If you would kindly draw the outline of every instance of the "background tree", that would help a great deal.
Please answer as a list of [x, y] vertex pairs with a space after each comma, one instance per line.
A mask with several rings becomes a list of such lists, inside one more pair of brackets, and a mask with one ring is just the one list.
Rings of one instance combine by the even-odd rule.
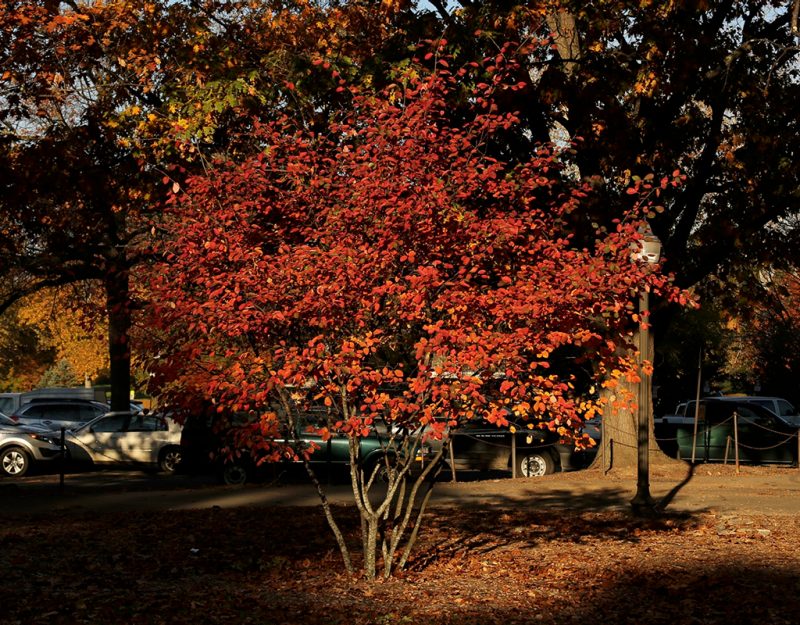
[[[522, 5], [492, 1], [467, 3], [456, 13], [440, 2], [432, 9], [406, 2], [381, 3], [380, 11], [355, 1], [338, 4], [215, 1], [180, 3], [162, 2], [48, 3], [14, 0], [0, 7], [0, 182], [3, 186], [0, 216], [0, 272], [4, 275], [1, 308], [40, 287], [93, 278], [106, 284], [112, 352], [112, 400], [119, 408], [127, 401], [129, 381], [130, 271], [141, 259], [135, 247], [152, 222], [141, 219], [166, 188], [157, 184], [169, 163], [193, 171], [208, 155], [244, 151], [252, 118], [268, 121], [291, 109], [324, 130], [329, 114], [350, 101], [338, 80], [381, 86], [392, 80], [392, 67], [408, 60], [410, 43], [447, 32], [464, 63], [498, 53], [498, 41], [533, 37], [554, 42], [554, 49], [532, 46], [518, 72], [529, 86], [497, 99], [501, 111], [517, 111], [520, 121], [490, 148], [509, 162], [526, 161], [539, 141], [583, 139], [583, 146], [572, 159], [573, 171], [596, 184], [595, 192], [573, 224], [574, 235], [591, 242], [595, 224], [612, 228], [613, 207], [633, 176], [662, 175], [678, 166], [688, 177], [680, 191], [663, 194], [650, 222], [666, 245], [667, 266], [681, 284], [715, 298], [715, 284], [747, 284], [753, 263], [781, 263], [796, 250], [797, 229], [785, 220], [797, 212], [797, 171], [792, 166], [797, 147], [798, 71], [791, 2], [754, 0], [653, 3], [633, 0], [586, 3], [548, 0]], [[653, 317], [659, 346], [679, 317], [669, 309]], [[182, 180], [181, 169], [171, 169], [166, 189]], [[465, 113], [457, 98], [451, 98], [454, 121]]]
[[[48, 2], [13, 0], [0, 6], [0, 184], [3, 190], [0, 200], [0, 272], [4, 277], [0, 294], [0, 314], [19, 299], [46, 287], [88, 281], [102, 282], [106, 293], [113, 408], [125, 409], [130, 387], [129, 331], [136, 302], [131, 290], [131, 269], [144, 259], [136, 249], [153, 216], [149, 214], [165, 190], [158, 181], [175, 166], [201, 167], [202, 156], [224, 149], [231, 130], [257, 110], [264, 117], [297, 105], [314, 112], [319, 106], [310, 95], [298, 96], [298, 68], [310, 66], [309, 55], [322, 50], [349, 66], [357, 53], [369, 55], [382, 25], [399, 9], [392, 5], [375, 12], [357, 3], [330, 6], [306, 2], [243, 2], [223, 0], [183, 3], [162, 1]], [[176, 152], [175, 135], [184, 149]]]
[[17, 305], [8, 310], [6, 314], [0, 317], [0, 391], [15, 391], [31, 389], [37, 384], [44, 372], [53, 362], [55, 356], [52, 350], [44, 347], [39, 343], [38, 335], [35, 329], [20, 321], [17, 317]]
[[85, 380], [93, 380], [101, 373], [108, 373], [108, 350], [106, 341], [107, 331], [104, 321], [104, 303], [101, 290], [97, 284], [94, 291], [85, 288], [89, 286], [82, 282], [83, 292], [76, 292], [79, 285], [54, 289], [45, 289], [21, 301], [18, 310], [18, 319], [37, 334], [39, 346], [53, 352], [55, 364], [65, 362], [69, 364], [75, 379], [70, 385], [83, 384]]
[[127, 407], [130, 386], [128, 333], [131, 313], [130, 268], [135, 262], [131, 245], [142, 228], [136, 216], [148, 208], [150, 191], [140, 163], [122, 141], [130, 126], [125, 123], [129, 108], [154, 97], [151, 87], [163, 34], [147, 18], [158, 6], [146, 3], [43, 3], [22, 1], [6, 2], [0, 10], [0, 121], [4, 128], [0, 145], [0, 183], [3, 187], [0, 226], [5, 236], [0, 247], [0, 271], [4, 276], [0, 310], [45, 287], [93, 281], [102, 284], [105, 292], [112, 389], [112, 408], [119, 410]]
[[760, 274], [763, 287], [760, 299], [749, 306], [735, 311], [728, 324], [729, 332], [733, 335], [721, 373], [736, 385], [733, 390], [754, 392], [785, 397], [796, 406], [800, 403], [800, 397], [795, 380], [800, 369], [800, 329], [797, 312], [800, 301], [800, 278], [797, 271], [783, 270], [770, 273], [765, 271]]
[[44, 373], [37, 386], [41, 388], [54, 387], [70, 387], [82, 382], [82, 376], [76, 372], [68, 360], [62, 359], [52, 366]]

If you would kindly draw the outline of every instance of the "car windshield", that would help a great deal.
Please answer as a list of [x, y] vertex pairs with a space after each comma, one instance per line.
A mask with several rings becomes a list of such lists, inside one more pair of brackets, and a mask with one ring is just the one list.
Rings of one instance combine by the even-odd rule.
[[87, 422], [76, 423], [76, 424], [66, 429], [71, 432], [76, 433], [81, 432], [85, 430], [90, 427], [100, 419], [98, 417]]

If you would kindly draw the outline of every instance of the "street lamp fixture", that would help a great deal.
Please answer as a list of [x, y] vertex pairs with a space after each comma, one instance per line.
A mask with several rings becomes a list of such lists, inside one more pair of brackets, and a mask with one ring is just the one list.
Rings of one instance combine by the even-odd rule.
[[[649, 476], [649, 452], [650, 414], [652, 403], [652, 382], [650, 374], [645, 370], [644, 361], [653, 361], [650, 352], [649, 327], [645, 320], [645, 314], [649, 309], [649, 292], [643, 288], [639, 295], [639, 319], [640, 327], [638, 337], [639, 367], [640, 377], [637, 406], [637, 493], [631, 501], [632, 508], [636, 511], [652, 510], [656, 503], [650, 493]], [[642, 232], [642, 237], [632, 254], [634, 261], [655, 264], [659, 262], [661, 253], [661, 242], [653, 233], [648, 224]]]

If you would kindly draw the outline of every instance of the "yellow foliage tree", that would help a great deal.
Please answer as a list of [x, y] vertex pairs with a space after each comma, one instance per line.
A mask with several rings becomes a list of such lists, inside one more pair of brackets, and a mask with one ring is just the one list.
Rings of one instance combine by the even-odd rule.
[[102, 371], [108, 368], [108, 348], [105, 338], [107, 334], [107, 325], [101, 313], [103, 309], [100, 291], [89, 289], [79, 294], [69, 288], [54, 288], [41, 291], [23, 300], [18, 310], [18, 321], [36, 333], [40, 345], [52, 349], [56, 362], [63, 360], [69, 363], [76, 374], [75, 384], [79, 384], [95, 377]]

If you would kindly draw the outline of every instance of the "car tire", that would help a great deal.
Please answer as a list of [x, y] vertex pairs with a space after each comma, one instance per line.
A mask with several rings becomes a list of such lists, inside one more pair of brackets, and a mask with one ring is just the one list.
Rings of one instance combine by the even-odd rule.
[[374, 458], [370, 458], [364, 465], [364, 480], [368, 482], [377, 467], [378, 472], [373, 483], [381, 483], [388, 484], [390, 481], [390, 472], [396, 461], [396, 457], [392, 455], [388, 456], [388, 467], [386, 457], [381, 455]]
[[28, 472], [31, 463], [29, 454], [23, 448], [16, 446], [5, 448], [0, 455], [0, 468], [2, 471], [2, 475], [15, 478], [24, 476]]
[[528, 452], [522, 451], [517, 453], [517, 462], [516, 473], [518, 477], [535, 478], [551, 474], [555, 471], [555, 462], [551, 454], [547, 451]]
[[222, 481], [227, 485], [243, 485], [248, 481], [249, 477], [247, 468], [241, 464], [237, 463], [226, 463], [222, 469]]
[[161, 471], [165, 473], [172, 474], [176, 472], [180, 465], [182, 456], [180, 447], [176, 446], [169, 446], [161, 451], [158, 464]]

